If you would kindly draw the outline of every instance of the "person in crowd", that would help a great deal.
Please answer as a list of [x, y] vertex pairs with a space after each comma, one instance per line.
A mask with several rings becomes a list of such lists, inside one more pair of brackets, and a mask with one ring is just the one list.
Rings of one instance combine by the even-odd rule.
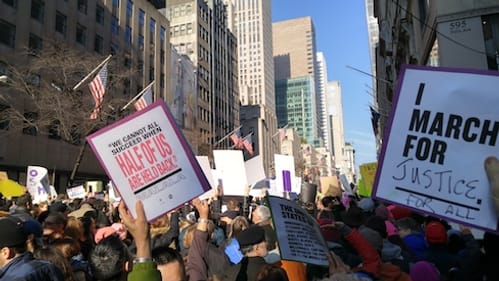
[[80, 243], [76, 240], [67, 236], [67, 237], [58, 240], [53, 243], [52, 247], [56, 248], [61, 251], [64, 257], [70, 264], [73, 272], [74, 278], [77, 281], [81, 281], [90, 280], [90, 274], [89, 265], [87, 261], [83, 259], [80, 249]]
[[401, 237], [406, 246], [409, 248], [415, 259], [420, 259], [426, 252], [428, 248], [428, 245], [425, 239], [423, 230], [422, 230], [420, 225], [411, 217], [406, 217], [400, 219], [395, 223], [397, 227], [399, 237]]
[[64, 237], [64, 230], [67, 224], [67, 220], [66, 216], [58, 212], [51, 212], [43, 222], [43, 238], [46, 245], [50, 245], [55, 241]]
[[256, 278], [256, 281], [289, 281], [288, 275], [284, 269], [278, 266], [274, 265], [267, 264], [261, 269]]
[[228, 280], [242, 281], [243, 280], [256, 280], [257, 276], [267, 263], [265, 262], [264, 257], [267, 255], [268, 251], [267, 241], [265, 239], [265, 230], [260, 225], [253, 225], [240, 233], [236, 238], [240, 248], [241, 254], [243, 255], [243, 259], [237, 264], [230, 267], [227, 274]]
[[166, 246], [161, 246], [152, 249], [152, 256], [153, 260], [157, 263], [157, 267], [161, 274], [162, 281], [186, 281], [186, 273], [183, 258], [177, 250], [170, 248]]
[[38, 259], [48, 261], [54, 264], [63, 274], [64, 280], [69, 281], [75, 281], [74, 274], [71, 266], [68, 260], [64, 256], [63, 254], [58, 248], [50, 246], [46, 246], [35, 250], [34, 257]]
[[27, 251], [26, 244], [27, 236], [23, 228], [23, 222], [15, 217], [10, 216], [1, 218], [0, 219], [0, 281], [21, 280], [41, 281], [48, 280], [63, 281], [64, 277], [61, 271], [53, 264], [47, 261], [36, 259], [31, 252]]
[[277, 239], [275, 231], [272, 225], [272, 222], [270, 210], [267, 206], [262, 205], [258, 205], [252, 213], [251, 219], [253, 223], [259, 225], [264, 229], [265, 233], [265, 239], [267, 243], [268, 251], [273, 251], [277, 246]]
[[333, 209], [335, 205], [336, 201], [335, 203], [336, 198], [332, 196], [324, 196], [320, 201], [321, 205], [322, 205], [317, 215], [318, 220], [319, 219], [327, 219], [336, 220], [335, 213], [334, 215]]
[[10, 210], [10, 214], [19, 218], [23, 221], [34, 219], [31, 213], [32, 207], [32, 199], [31, 195], [27, 192], [26, 193], [20, 196], [16, 199], [16, 202], [12, 209]]
[[173, 211], [152, 223], [151, 228], [152, 248], [160, 247], [164, 246], [168, 246], [173, 243], [175, 243], [175, 247], [177, 247], [178, 238], [179, 234], [179, 214], [177, 211]]
[[240, 202], [234, 199], [230, 199], [226, 204], [227, 210], [220, 215], [220, 220], [226, 224], [227, 225], [229, 225], [233, 219], [237, 218], [236, 217], [241, 215], [241, 209], [240, 211], [241, 206]]

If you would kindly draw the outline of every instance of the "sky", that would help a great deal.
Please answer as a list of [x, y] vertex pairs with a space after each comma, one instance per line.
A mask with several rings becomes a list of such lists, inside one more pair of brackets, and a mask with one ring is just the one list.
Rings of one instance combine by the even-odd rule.
[[333, 0], [272, 0], [272, 21], [276, 22], [296, 18], [308, 16], [312, 18], [316, 34], [316, 45], [317, 51], [323, 52], [327, 65], [328, 81], [339, 80], [342, 90], [342, 99], [345, 137], [345, 141], [353, 144], [355, 151], [355, 159], [357, 168], [360, 164], [376, 161], [376, 152], [374, 135], [371, 123], [369, 105], [373, 104], [372, 91], [372, 77], [359, 71], [351, 69], [351, 67], [371, 74], [365, 6], [364, 0], [343, 1]]

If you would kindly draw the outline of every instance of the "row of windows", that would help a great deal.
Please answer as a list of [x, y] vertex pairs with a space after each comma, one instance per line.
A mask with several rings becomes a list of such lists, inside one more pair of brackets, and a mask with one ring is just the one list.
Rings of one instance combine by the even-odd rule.
[[173, 7], [170, 8], [170, 17], [175, 18], [173, 17], [178, 17], [186, 15], [190, 15], [192, 12], [192, 6], [191, 4], [187, 4], [185, 5], [177, 5]]
[[170, 35], [173, 36], [180, 36], [188, 34], [192, 34], [193, 30], [192, 25], [192, 23], [188, 23], [186, 24], [176, 25], [170, 28]]

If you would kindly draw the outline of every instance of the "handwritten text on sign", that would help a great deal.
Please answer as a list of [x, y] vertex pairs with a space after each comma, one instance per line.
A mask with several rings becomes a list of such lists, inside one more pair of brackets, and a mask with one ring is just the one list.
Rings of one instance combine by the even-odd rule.
[[496, 90], [499, 86], [499, 77], [497, 73], [410, 66], [404, 70], [391, 120], [390, 129], [385, 137], [375, 185], [377, 198], [404, 205], [420, 210], [429, 214], [491, 230], [496, 230], [497, 216], [493, 210], [489, 197], [490, 191], [483, 164], [487, 156], [497, 155], [497, 141], [499, 130], [499, 114], [497, 107], [499, 100]]

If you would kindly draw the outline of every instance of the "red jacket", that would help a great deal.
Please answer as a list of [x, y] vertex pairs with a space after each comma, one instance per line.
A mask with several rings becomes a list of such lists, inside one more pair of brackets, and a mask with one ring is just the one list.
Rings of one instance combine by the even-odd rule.
[[361, 257], [362, 259], [362, 266], [360, 270], [367, 272], [377, 277], [380, 266], [382, 264], [380, 256], [377, 252], [363, 236], [359, 233], [357, 229], [354, 229], [344, 237], [347, 239], [347, 240], [354, 248]]

